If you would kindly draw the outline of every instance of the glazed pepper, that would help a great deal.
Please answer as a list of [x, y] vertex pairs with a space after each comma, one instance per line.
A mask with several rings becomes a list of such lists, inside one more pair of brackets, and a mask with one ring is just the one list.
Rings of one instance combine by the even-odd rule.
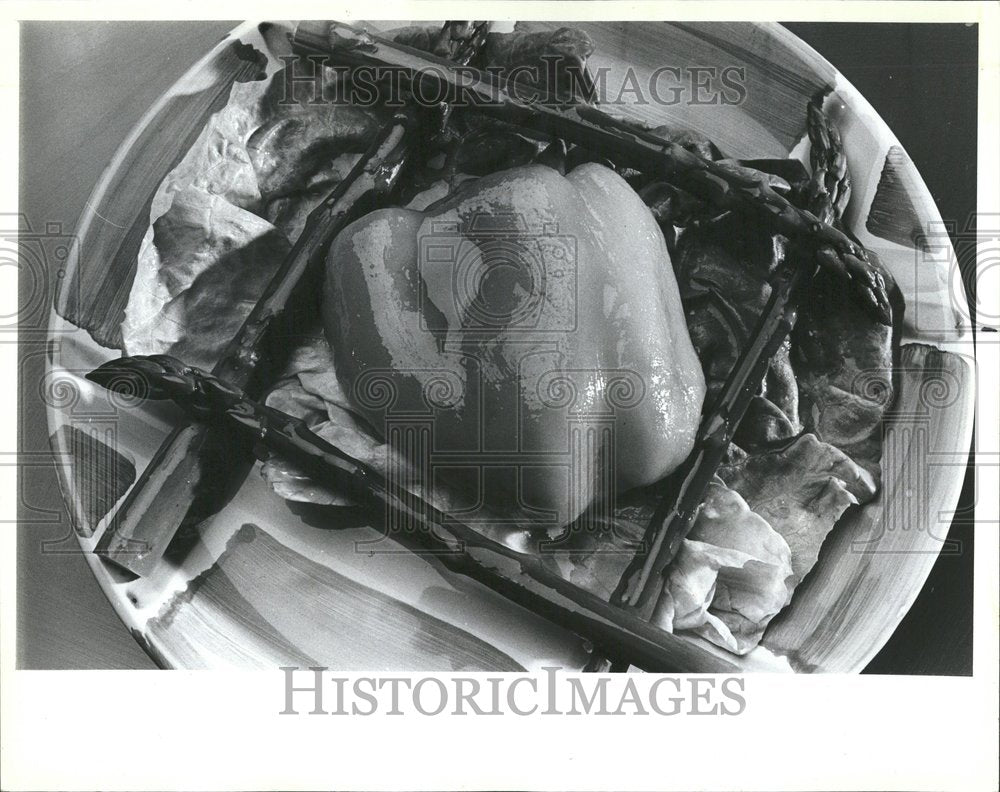
[[704, 378], [688, 334], [668, 251], [654, 217], [631, 187], [613, 171], [591, 162], [564, 175], [544, 165], [528, 165], [492, 174], [463, 185], [456, 193], [422, 211], [402, 208], [376, 210], [340, 233], [328, 255], [323, 315], [339, 378], [352, 404], [390, 444], [417, 443], [415, 462], [424, 477], [459, 483], [475, 494], [469, 508], [486, 505], [493, 513], [512, 514], [557, 528], [594, 509], [611, 509], [618, 493], [658, 481], [681, 464], [693, 447], [705, 392]]

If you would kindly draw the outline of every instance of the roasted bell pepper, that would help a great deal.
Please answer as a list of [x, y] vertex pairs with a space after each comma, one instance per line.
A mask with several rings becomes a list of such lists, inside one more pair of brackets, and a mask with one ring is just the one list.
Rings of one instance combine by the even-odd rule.
[[692, 449], [705, 391], [703, 375], [688, 334], [676, 282], [662, 234], [648, 208], [622, 178], [602, 165], [586, 164], [565, 175], [543, 165], [529, 165], [495, 173], [463, 185], [456, 193], [422, 211], [398, 207], [372, 212], [342, 231], [329, 252], [323, 310], [324, 324], [342, 386], [358, 410], [393, 444], [407, 443], [392, 431], [410, 419], [432, 432], [414, 462], [425, 465], [420, 475], [471, 484], [480, 505], [500, 514], [515, 513], [558, 528], [575, 519], [592, 505], [613, 508], [615, 494], [657, 481], [676, 468]]

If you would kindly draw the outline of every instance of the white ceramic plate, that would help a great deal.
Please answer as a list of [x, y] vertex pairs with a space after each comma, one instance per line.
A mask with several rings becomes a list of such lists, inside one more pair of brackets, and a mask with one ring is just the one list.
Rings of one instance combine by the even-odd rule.
[[[845, 219], [857, 237], [889, 267], [907, 303], [898, 416], [887, 426], [882, 491], [876, 501], [841, 521], [828, 538], [819, 562], [754, 651], [742, 659], [694, 639], [705, 668], [790, 671], [859, 671], [886, 642], [916, 597], [943, 543], [960, 490], [972, 431], [974, 364], [968, 314], [953, 252], [930, 195], [897, 140], [867, 102], [818, 54], [779, 25], [739, 23], [583, 23], [598, 45], [591, 64], [611, 67], [609, 85], [630, 66], [644, 79], [670, 52], [670, 66], [745, 67], [746, 99], [737, 105], [633, 104], [628, 110], [643, 120], [691, 127], [707, 134], [729, 155], [742, 158], [804, 155], [804, 104], [817, 88], [831, 83], [841, 106], [836, 111], [856, 186]], [[126, 625], [160, 665], [185, 668], [320, 665], [346, 670], [508, 670], [555, 665], [580, 669], [588, 658], [584, 640], [411, 552], [358, 554], [355, 544], [376, 534], [364, 524], [331, 526], [329, 512], [291, 508], [252, 473], [235, 499], [150, 578], [132, 581], [90, 552], [93, 572]], [[102, 277], [108, 266], [129, 267], [149, 220], [149, 199], [238, 76], [252, 70], [268, 46], [255, 24], [243, 24], [202, 59], [154, 105], [119, 150], [90, 198], [51, 329], [52, 339], [46, 383], [53, 450], [59, 456], [63, 490], [84, 549], [93, 550], [107, 514], [151, 456], [177, 416], [169, 407], [134, 408], [82, 379], [84, 373], [120, 354], [114, 345], [129, 277], [109, 283]]]

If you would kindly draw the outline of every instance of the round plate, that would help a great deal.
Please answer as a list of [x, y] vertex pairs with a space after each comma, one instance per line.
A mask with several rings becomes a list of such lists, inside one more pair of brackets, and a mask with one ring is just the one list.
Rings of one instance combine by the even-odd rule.
[[[753, 652], [740, 659], [693, 638], [701, 650], [743, 670], [859, 671], [885, 643], [917, 595], [943, 545], [965, 472], [961, 463], [969, 448], [974, 408], [972, 337], [954, 253], [930, 195], [898, 141], [861, 95], [818, 54], [779, 25], [740, 23], [581, 23], [597, 44], [592, 66], [609, 68], [607, 86], [625, 86], [628, 69], [646, 86], [667, 51], [673, 67], [730, 67], [746, 90], [732, 89], [729, 102], [642, 102], [634, 91], [613, 93], [624, 111], [646, 121], [681, 125], [703, 132], [730, 156], [744, 158], [803, 156], [805, 104], [824, 84], [835, 87], [834, 118], [842, 131], [855, 185], [845, 222], [894, 274], [906, 301], [898, 409], [886, 428], [882, 490], [875, 502], [844, 517], [827, 539], [818, 563]], [[281, 665], [320, 665], [343, 670], [510, 670], [555, 665], [579, 670], [589, 657], [584, 640], [425, 558], [408, 552], [358, 552], [359, 544], [377, 534], [341, 512], [292, 506], [271, 493], [258, 474], [250, 475], [232, 503], [198, 530], [148, 578], [133, 580], [92, 552], [86, 557], [120, 617], [159, 664], [185, 668], [271, 668]], [[53, 450], [69, 463], [59, 466], [63, 491], [83, 549], [93, 551], [108, 516], [179, 416], [168, 407], [135, 407], [82, 379], [86, 372], [121, 353], [114, 345], [140, 241], [149, 223], [149, 203], [159, 183], [194, 141], [209, 115], [225, 103], [231, 85], [271, 57], [268, 30], [249, 23], [237, 27], [157, 102], [123, 144], [89, 200], [51, 324], [52, 339], [46, 383]]]

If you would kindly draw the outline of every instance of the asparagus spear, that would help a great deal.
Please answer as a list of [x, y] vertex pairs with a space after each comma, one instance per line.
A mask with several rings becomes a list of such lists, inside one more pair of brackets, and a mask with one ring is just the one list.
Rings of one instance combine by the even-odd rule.
[[620, 165], [661, 175], [682, 189], [721, 208], [746, 212], [763, 220], [776, 231], [798, 241], [819, 263], [842, 276], [860, 301], [884, 325], [891, 321], [886, 286], [880, 274], [870, 266], [865, 251], [844, 233], [816, 217], [812, 212], [796, 207], [771, 187], [767, 176], [751, 169], [710, 161], [631, 122], [611, 116], [597, 108], [583, 105], [555, 108], [539, 102], [519, 84], [385, 40], [343, 23], [301, 22], [290, 39], [294, 50], [302, 55], [324, 55], [339, 63], [380, 68], [401, 79], [419, 96], [444, 97], [453, 104], [469, 105], [488, 115], [601, 152]]
[[[304, 229], [235, 338], [229, 343], [213, 373], [239, 386], [257, 390], [269, 379], [264, 367], [278, 368], [286, 346], [281, 327], [313, 296], [320, 256], [340, 229], [391, 191], [397, 180], [406, 150], [406, 128], [412, 124], [409, 116], [400, 113], [376, 137], [350, 173], [310, 215]], [[108, 523], [95, 549], [115, 563], [140, 576], [150, 573], [181, 524], [204, 517], [219, 494], [229, 492], [219, 477], [211, 475], [213, 460], [207, 456], [227, 438], [214, 427], [190, 424], [176, 428], [162, 445]], [[240, 473], [240, 460], [231, 458], [231, 474]]]
[[823, 105], [828, 89], [817, 92], [807, 107], [807, 129], [811, 144], [810, 157], [812, 176], [806, 187], [805, 196], [808, 209], [823, 222], [832, 225], [839, 223], [851, 195], [851, 180], [839, 130], [823, 111]]
[[[411, 144], [406, 130], [413, 125], [409, 114], [399, 113], [385, 126], [350, 173], [310, 215], [302, 233], [236, 337], [230, 342], [214, 372], [218, 375], [254, 392], [267, 382], [281, 366], [288, 346], [281, 330], [314, 295], [318, 277], [318, 260], [339, 230], [393, 192]], [[95, 550], [135, 574], [145, 575], [153, 568], [182, 523], [197, 522], [217, 507], [220, 495], [226, 497], [245, 474], [247, 461], [241, 449], [227, 449], [228, 437], [215, 425], [188, 424], [174, 429], [108, 522]], [[463, 64], [473, 60], [484, 44], [490, 24], [474, 24], [456, 54]], [[216, 466], [220, 451], [229, 464], [226, 477], [205, 475]], [[440, 34], [450, 36], [468, 23], [448, 22]]]
[[[665, 573], [695, 521], [707, 487], [714, 475], [750, 402], [766, 373], [770, 360], [794, 326], [798, 302], [817, 268], [815, 262], [809, 263], [804, 251], [792, 248], [777, 270], [771, 294], [748, 346], [742, 352], [716, 401], [703, 417], [693, 452], [683, 468], [682, 482], [676, 498], [664, 497], [653, 516], [646, 538], [647, 550], [636, 555], [612, 596], [612, 602], [636, 610], [642, 618], [652, 618], [661, 595]], [[822, 91], [809, 102], [807, 127], [812, 147], [811, 160], [815, 168], [807, 199], [817, 212], [833, 223], [839, 222], [850, 189], [846, 159], [837, 129], [824, 114], [822, 107], [826, 92]]]
[[794, 326], [798, 301], [816, 270], [816, 264], [792, 263], [790, 255], [778, 270], [769, 300], [748, 345], [731, 372], [714, 406], [703, 416], [692, 454], [682, 469], [685, 473], [675, 500], [663, 497], [651, 521], [646, 541], [647, 551], [638, 553], [623, 575], [612, 597], [613, 603], [636, 609], [642, 618], [651, 619], [661, 593], [664, 575], [694, 524], [708, 485], [712, 480], [731, 442], [740, 421], [766, 373], [770, 360]]
[[733, 672], [735, 666], [618, 608], [566, 581], [544, 565], [539, 557], [521, 553], [488, 538], [389, 481], [381, 473], [355, 459], [312, 432], [302, 420], [253, 400], [232, 384], [163, 354], [146, 357], [126, 357], [106, 363], [86, 376], [104, 387], [143, 394], [150, 399], [171, 399], [187, 411], [193, 419], [235, 428], [257, 444], [258, 454], [278, 453], [320, 480], [330, 482], [362, 503], [397, 515], [396, 524], [417, 528], [393, 536], [401, 541], [415, 541], [451, 569], [483, 583], [533, 612], [591, 639], [602, 647], [603, 652], [620, 664], [634, 663], [652, 671]]

